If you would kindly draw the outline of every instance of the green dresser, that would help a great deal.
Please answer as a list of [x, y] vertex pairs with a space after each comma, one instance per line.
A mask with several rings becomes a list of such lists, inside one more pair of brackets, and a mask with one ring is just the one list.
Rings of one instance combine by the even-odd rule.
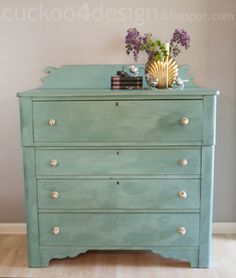
[[[150, 250], [163, 256], [189, 261], [192, 267], [208, 267], [210, 263], [214, 150], [215, 138], [216, 91], [200, 88], [189, 82], [188, 87], [182, 90], [175, 88], [167, 90], [146, 89], [134, 91], [115, 91], [109, 89], [110, 76], [120, 69], [120, 65], [85, 65], [81, 66], [65, 66], [59, 69], [50, 67], [45, 70], [50, 74], [44, 78], [42, 88], [19, 93], [24, 166], [29, 256], [29, 267], [46, 267], [52, 258], [74, 257], [89, 250]], [[185, 67], [180, 72], [183, 77], [187, 75]]]

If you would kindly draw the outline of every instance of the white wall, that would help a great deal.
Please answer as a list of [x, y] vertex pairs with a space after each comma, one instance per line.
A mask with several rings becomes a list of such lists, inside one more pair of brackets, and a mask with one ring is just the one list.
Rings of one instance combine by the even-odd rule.
[[[125, 55], [124, 38], [127, 28], [135, 26], [143, 32], [150, 32], [164, 40], [168, 40], [176, 27], [184, 27], [191, 35], [192, 43], [191, 48], [178, 58], [178, 62], [190, 64], [195, 79], [200, 85], [221, 90], [221, 95], [218, 100], [218, 118], [215, 187], [214, 221], [236, 221], [236, 207], [235, 166], [236, 148], [234, 143], [236, 138], [235, 116], [236, 96], [235, 83], [236, 67], [236, 19], [235, 15], [236, 1], [232, 0], [219, 1], [209, 0], [171, 0], [162, 1], [156, 0], [144, 1], [136, 0], [102, 1], [54, 0], [50, 1], [10, 0], [0, 0], [0, 74], [1, 78], [0, 103], [0, 125], [1, 129], [0, 160], [0, 222], [24, 222], [24, 201], [22, 159], [20, 143], [18, 100], [16, 96], [16, 92], [40, 86], [40, 79], [43, 75], [43, 68], [49, 65], [58, 66], [65, 64], [96, 63], [133, 63], [132, 58]], [[209, 21], [202, 18], [211, 15], [215, 16], [226, 17], [227, 12], [231, 14], [228, 19]], [[71, 14], [79, 10], [82, 17], [71, 20]], [[56, 21], [61, 12], [66, 12], [66, 18]], [[119, 14], [111, 16], [112, 8], [114, 13], [123, 12], [123, 17]], [[157, 17], [147, 15], [155, 10]], [[90, 13], [90, 18], [85, 19], [86, 10]], [[28, 13], [31, 18], [24, 18], [24, 12]], [[145, 56], [141, 56], [140, 62], [145, 62]], [[41, 20], [37, 19], [41, 10]]]

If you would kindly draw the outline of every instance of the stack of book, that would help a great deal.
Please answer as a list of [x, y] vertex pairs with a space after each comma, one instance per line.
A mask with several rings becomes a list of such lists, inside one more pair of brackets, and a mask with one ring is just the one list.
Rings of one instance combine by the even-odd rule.
[[111, 89], [142, 89], [143, 85], [143, 77], [141, 76], [136, 77], [126, 76], [122, 76], [119, 75], [111, 77]]

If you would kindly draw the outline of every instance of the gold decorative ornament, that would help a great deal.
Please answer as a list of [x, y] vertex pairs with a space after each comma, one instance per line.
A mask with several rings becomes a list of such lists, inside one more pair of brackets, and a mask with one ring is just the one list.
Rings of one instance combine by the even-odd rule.
[[165, 88], [172, 87], [176, 80], [178, 76], [178, 72], [179, 70], [177, 62], [174, 59], [167, 56], [165, 59], [161, 60], [155, 60], [153, 59], [147, 62], [145, 69], [145, 75], [150, 76], [154, 79], [158, 79], [158, 84], [157, 82], [156, 88]]

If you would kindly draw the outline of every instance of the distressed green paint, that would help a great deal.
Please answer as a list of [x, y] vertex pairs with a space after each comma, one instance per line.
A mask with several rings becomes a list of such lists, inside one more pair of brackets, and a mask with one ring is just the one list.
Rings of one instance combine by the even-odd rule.
[[39, 249], [39, 241], [38, 224], [39, 226], [38, 219], [38, 212], [37, 193], [37, 189], [35, 175], [35, 152], [34, 148], [28, 147], [23, 147], [24, 169], [25, 191], [26, 210], [27, 224], [28, 253], [29, 257], [28, 255], [29, 265], [35, 267], [41, 267], [41, 261]]
[[[44, 84], [41, 88], [17, 94], [20, 98], [21, 127], [24, 158], [25, 188], [29, 255], [29, 266], [34, 267], [46, 267], [52, 258], [73, 257], [88, 250], [116, 250], [150, 250], [163, 256], [189, 261], [192, 267], [208, 267], [210, 263], [213, 173], [215, 134], [216, 98], [218, 91], [201, 88], [196, 86], [187, 72], [188, 66], [181, 67], [180, 74], [182, 78], [191, 80], [183, 91], [174, 87], [168, 90], [147, 89], [132, 91], [109, 90], [110, 76], [115, 74], [120, 65], [84, 65], [82, 66], [65, 66], [60, 69], [50, 67], [45, 70], [51, 75], [44, 78]], [[182, 117], [188, 117], [190, 121], [189, 126], [180, 126], [178, 120]], [[181, 237], [177, 231], [178, 226], [185, 226], [187, 233]], [[188, 159], [188, 167], [181, 167], [177, 162], [181, 159]], [[187, 191], [188, 196], [185, 200], [178, 197], [178, 191]], [[56, 118], [57, 124], [50, 128], [47, 123], [49, 118]], [[57, 200], [50, 199], [51, 191], [59, 191], [59, 196]], [[55, 225], [61, 229], [59, 235], [52, 235], [51, 230]], [[49, 166], [50, 159], [58, 159], [58, 166], [54, 167]]]
[[[46, 67], [45, 72], [51, 74], [47, 77], [43, 77], [43, 88], [83, 88], [81, 89], [87, 88], [89, 80], [89, 87], [94, 89], [101, 88], [109, 88], [110, 86], [111, 75], [116, 75], [116, 72], [122, 68], [122, 65], [82, 65], [78, 66], [64, 66], [59, 69], [52, 67]], [[126, 70], [128, 70], [128, 66], [126, 66]]]
[[212, 224], [212, 217], [213, 197], [214, 165], [214, 146], [203, 147], [202, 154], [202, 175], [201, 194], [201, 198], [200, 221], [200, 232], [199, 255], [199, 267], [209, 267], [211, 263], [211, 245], [212, 227], [211, 222]]
[[[200, 179], [154, 179], [150, 180], [66, 180], [40, 180], [37, 182], [38, 186], [38, 200], [39, 208], [44, 209], [62, 209], [97, 210], [119, 209], [128, 210], [144, 210], [167, 209], [187, 211], [189, 209], [199, 211], [200, 203]], [[56, 200], [52, 200], [50, 193], [54, 191], [58, 192], [59, 196]], [[181, 199], [178, 194], [180, 191], [184, 191], [188, 194], [186, 199]]]
[[151, 89], [129, 90], [112, 90], [108, 88], [104, 89], [99, 88], [95, 89], [73, 89], [69, 88], [65, 89], [40, 89], [35, 89], [25, 92], [17, 93], [18, 97], [29, 98], [33, 97], [35, 101], [49, 100], [53, 101], [61, 99], [66, 100], [79, 100], [77, 99], [86, 100], [93, 100], [98, 97], [102, 100], [115, 100], [118, 98], [124, 100], [130, 99], [131, 98], [135, 100], [138, 99], [147, 100], [148, 96], [148, 100], [159, 99], [166, 100], [170, 97], [180, 100], [183, 99], [201, 99], [205, 96], [207, 96], [219, 94], [219, 92], [214, 90], [209, 90], [201, 88], [185, 88], [181, 90], [174, 88], [168, 90], [166, 89]]
[[[163, 141], [154, 142], [136, 141], [128, 141], [130, 142], [124, 141], [110, 141], [102, 142], [104, 141], [95, 142], [97, 141], [92, 142], [88, 142], [84, 141], [83, 142], [75, 141], [74, 142], [64, 141], [63, 143], [60, 141], [46, 141], [42, 142], [34, 142], [31, 146], [38, 147], [42, 147], [46, 148], [50, 147], [52, 149], [54, 148], [63, 146], [70, 147], [74, 148], [75, 147], [79, 149], [84, 148], [95, 148], [99, 147], [101, 148], [118, 149], [120, 146], [123, 150], [124, 149], [130, 148], [129, 149], [140, 147], [146, 148], [150, 148], [162, 146], [164, 147], [168, 145], [169, 146], [176, 146], [176, 141], [168, 141], [170, 142]], [[191, 145], [192, 147], [197, 146], [202, 146], [202, 141], [196, 142], [191, 141]], [[179, 147], [183, 146], [184, 147], [190, 144], [188, 143], [190, 142], [184, 141], [180, 142], [179, 140], [178, 145]]]
[[[44, 72], [49, 73], [49, 76], [42, 78], [43, 83], [42, 87], [45, 89], [65, 88], [66, 89], [70, 88], [77, 89], [79, 88], [84, 89], [91, 88], [96, 90], [100, 88], [110, 88], [110, 84], [111, 76], [114, 76], [119, 69], [120, 71], [124, 65], [124, 71], [129, 72], [129, 65], [117, 64], [104, 64], [100, 65], [67, 65], [60, 68], [50, 67], [45, 68]], [[185, 84], [185, 88], [193, 89], [200, 88], [193, 81], [193, 77], [189, 73], [189, 65], [181, 65], [179, 68], [179, 78], [190, 81]], [[147, 84], [145, 79], [144, 64], [135, 65], [141, 67], [139, 74], [143, 77], [143, 83], [145, 88], [147, 88]]]
[[[198, 267], [198, 262], [199, 254], [198, 247], [181, 247], [181, 253], [180, 251], [180, 247], [163, 246], [153, 247], [149, 247], [141, 246], [135, 245], [137, 246], [129, 246], [128, 249], [133, 251], [140, 250], [150, 250], [154, 253], [156, 253], [164, 257], [169, 258], [182, 260], [186, 260], [190, 262], [191, 267]], [[75, 257], [79, 254], [87, 252], [89, 250], [94, 250], [98, 249], [98, 246], [91, 246], [75, 247], [61, 246], [57, 247], [55, 246], [51, 247], [50, 248], [46, 247], [40, 247], [40, 251], [42, 258], [42, 266], [47, 267], [51, 258], [66, 258], [71, 257], [69, 258]], [[118, 250], [117, 246], [109, 246], [109, 248], [105, 246], [99, 246], [99, 250]], [[119, 246], [119, 250], [127, 250], [127, 246]]]
[[21, 127], [21, 137], [23, 146], [32, 146], [33, 142], [33, 128], [32, 101], [30, 98], [20, 98], [20, 103]]
[[[200, 166], [201, 152], [200, 148], [192, 149], [179, 149], [175, 148], [169, 149], [154, 149], [148, 150], [144, 149], [132, 150], [124, 150], [120, 148], [116, 150], [101, 150], [97, 149], [89, 150], [90, 149], [82, 150], [70, 150], [60, 149], [52, 150], [36, 149], [36, 165], [37, 163], [36, 173], [38, 176], [43, 175], [106, 175], [110, 176], [115, 175], [138, 175], [147, 174], [151, 175], [160, 174], [200, 174]], [[179, 160], [186, 159], [188, 163], [187, 167], [179, 166]], [[58, 164], [55, 168], [49, 165], [51, 160], [58, 160]]]
[[205, 96], [204, 99], [204, 117], [203, 136], [203, 145], [215, 145], [216, 123], [216, 97], [215, 95], [213, 96]]
[[[176, 246], [197, 246], [199, 242], [199, 215], [197, 214], [141, 214], [134, 213], [118, 214], [119, 213], [109, 214], [102, 213], [96, 214], [89, 213], [77, 214], [61, 214], [39, 213], [39, 219], [40, 241], [41, 246], [59, 246], [63, 243], [66, 246], [100, 246], [133, 246], [137, 245], [144, 246], [163, 246], [167, 245]], [[181, 236], [176, 232], [181, 223], [188, 231], [185, 236]], [[60, 226], [60, 233], [57, 235], [52, 235], [50, 231], [55, 226]]]
[[[192, 100], [164, 101], [129, 101], [96, 101], [34, 102], [33, 106], [34, 116], [34, 141], [70, 141], [101, 142], [142, 141], [147, 142], [168, 141], [172, 142], [185, 141], [202, 141], [202, 125], [203, 103], [201, 100], [191, 101]], [[187, 114], [190, 123], [186, 126], [181, 125], [179, 121], [182, 117], [186, 117]], [[56, 119], [56, 126], [48, 126], [48, 119]]]

